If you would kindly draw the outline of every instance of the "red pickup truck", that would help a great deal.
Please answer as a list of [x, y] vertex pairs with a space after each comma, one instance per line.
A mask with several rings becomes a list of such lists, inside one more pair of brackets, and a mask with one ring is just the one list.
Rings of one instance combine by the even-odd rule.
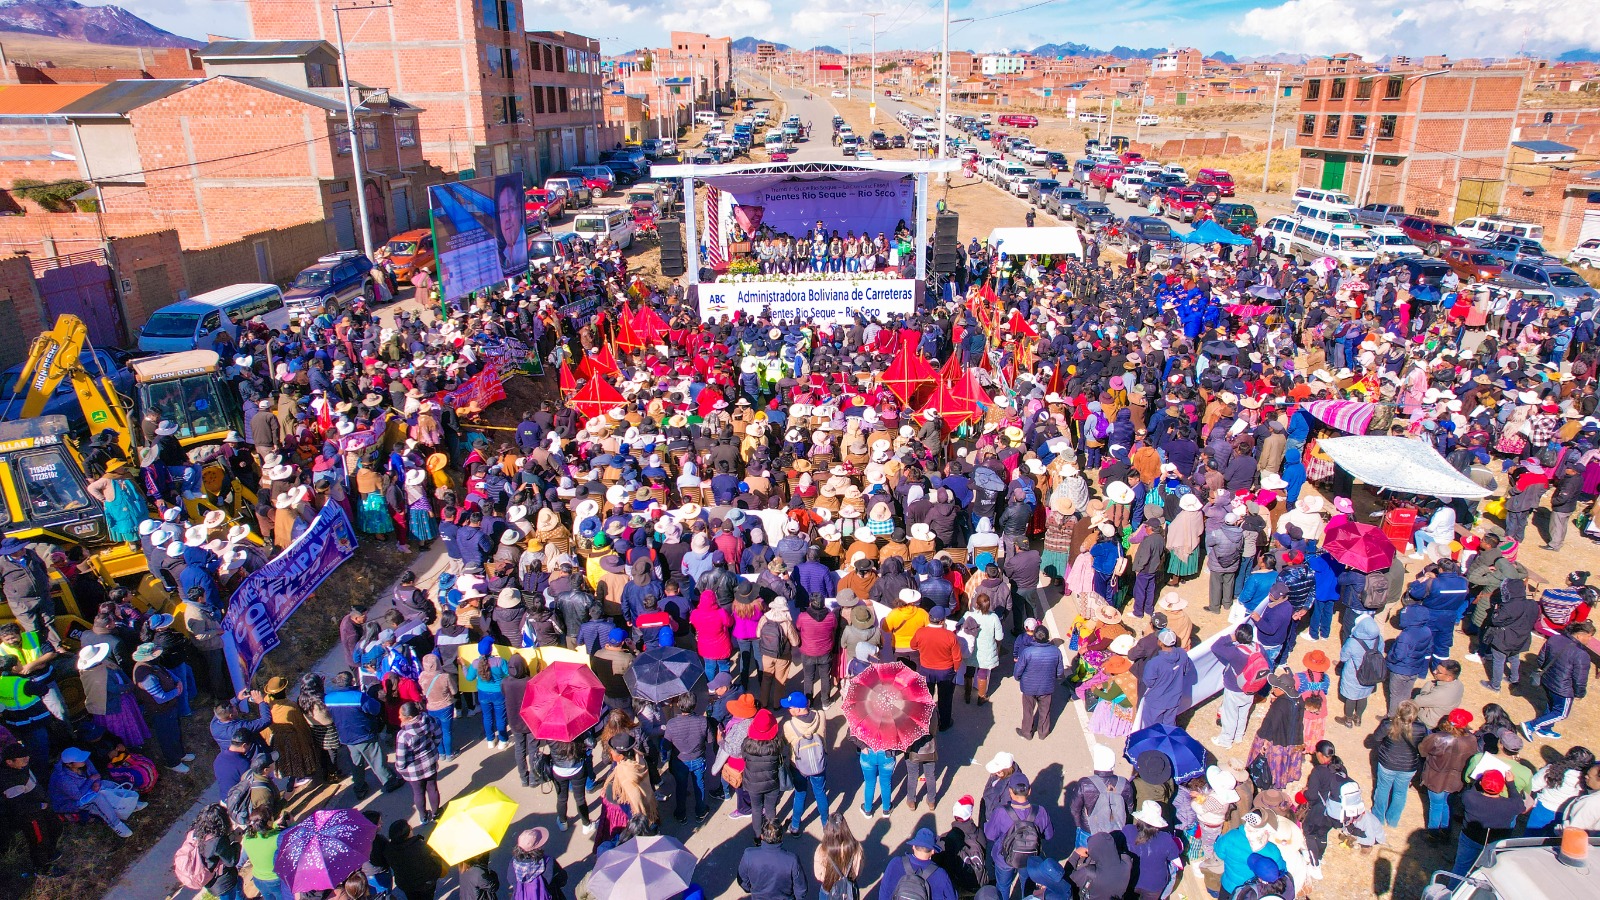
[[1444, 250], [1469, 246], [1467, 240], [1456, 233], [1452, 226], [1420, 217], [1407, 215], [1401, 218], [1397, 226], [1418, 246], [1431, 256], [1439, 256]]

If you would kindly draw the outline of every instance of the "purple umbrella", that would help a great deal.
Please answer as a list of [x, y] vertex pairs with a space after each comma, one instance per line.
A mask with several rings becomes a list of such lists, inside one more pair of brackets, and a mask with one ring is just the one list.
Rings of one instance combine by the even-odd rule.
[[275, 860], [275, 871], [293, 893], [334, 889], [368, 860], [377, 826], [357, 811], [349, 809], [319, 810], [281, 834]]

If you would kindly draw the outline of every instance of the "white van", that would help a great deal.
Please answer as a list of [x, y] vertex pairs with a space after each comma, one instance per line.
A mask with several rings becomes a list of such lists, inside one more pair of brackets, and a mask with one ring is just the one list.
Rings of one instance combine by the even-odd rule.
[[772, 152], [780, 150], [784, 147], [784, 133], [780, 130], [775, 129], [767, 132], [764, 137], [764, 146], [768, 152]]
[[1470, 240], [1481, 241], [1492, 240], [1502, 234], [1507, 234], [1536, 241], [1542, 241], [1544, 231], [1542, 225], [1517, 221], [1497, 216], [1469, 217], [1456, 224], [1455, 229], [1457, 234]]
[[1425, 254], [1421, 247], [1416, 246], [1405, 232], [1395, 226], [1377, 226], [1368, 228], [1368, 238], [1377, 252], [1387, 254], [1392, 257], [1411, 256], [1421, 256]]
[[1306, 199], [1298, 202], [1293, 214], [1297, 220], [1328, 224], [1353, 225], [1357, 222], [1351, 208], [1343, 205]]
[[712, 111], [698, 111], [695, 115], [695, 120], [698, 124], [709, 125], [718, 121], [718, 117], [716, 113]]
[[288, 327], [292, 318], [279, 288], [272, 284], [244, 283], [217, 289], [161, 308], [139, 329], [137, 348], [143, 352], [168, 353], [198, 349], [211, 350], [213, 338], [225, 331], [237, 339], [241, 327], [251, 319], [259, 316], [267, 328], [281, 331]]
[[600, 207], [577, 215], [574, 220], [574, 232], [587, 239], [594, 240], [604, 237], [620, 248], [625, 249], [630, 248], [635, 229], [631, 211], [618, 207]]
[[1345, 225], [1302, 219], [1296, 223], [1290, 249], [1292, 254], [1304, 263], [1325, 256], [1334, 258], [1344, 265], [1357, 266], [1371, 265], [1376, 255], [1364, 229], [1353, 225]]
[[924, 129], [918, 128], [911, 133], [911, 149], [915, 151], [925, 150], [929, 145], [929, 139], [928, 135]]
[[1295, 191], [1293, 196], [1296, 201], [1308, 201], [1325, 205], [1345, 207], [1351, 210], [1355, 210], [1355, 205], [1352, 199], [1344, 192], [1312, 188], [1300, 188]]

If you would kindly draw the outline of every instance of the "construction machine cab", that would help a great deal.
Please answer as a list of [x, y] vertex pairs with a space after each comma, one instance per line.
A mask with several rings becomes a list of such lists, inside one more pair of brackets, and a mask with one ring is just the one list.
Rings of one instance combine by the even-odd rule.
[[164, 420], [177, 425], [179, 441], [187, 448], [202, 444], [222, 442], [230, 431], [242, 432], [242, 422], [236, 396], [222, 381], [218, 354], [210, 350], [193, 350], [133, 361], [129, 364], [135, 379], [138, 408], [147, 412], [153, 410]]

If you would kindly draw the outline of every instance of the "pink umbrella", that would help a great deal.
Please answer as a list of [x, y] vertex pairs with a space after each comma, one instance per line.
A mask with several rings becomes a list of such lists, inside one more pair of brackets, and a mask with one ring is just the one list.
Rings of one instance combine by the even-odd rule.
[[933, 710], [933, 698], [925, 678], [908, 667], [898, 663], [880, 663], [871, 666], [850, 681], [842, 703], [844, 712], [853, 734], [868, 747], [878, 750], [904, 750], [919, 738], [928, 734]]
[[1348, 567], [1368, 573], [1387, 568], [1391, 565], [1395, 555], [1395, 547], [1378, 526], [1355, 522], [1345, 521], [1328, 530], [1324, 537], [1323, 549], [1330, 557]]

